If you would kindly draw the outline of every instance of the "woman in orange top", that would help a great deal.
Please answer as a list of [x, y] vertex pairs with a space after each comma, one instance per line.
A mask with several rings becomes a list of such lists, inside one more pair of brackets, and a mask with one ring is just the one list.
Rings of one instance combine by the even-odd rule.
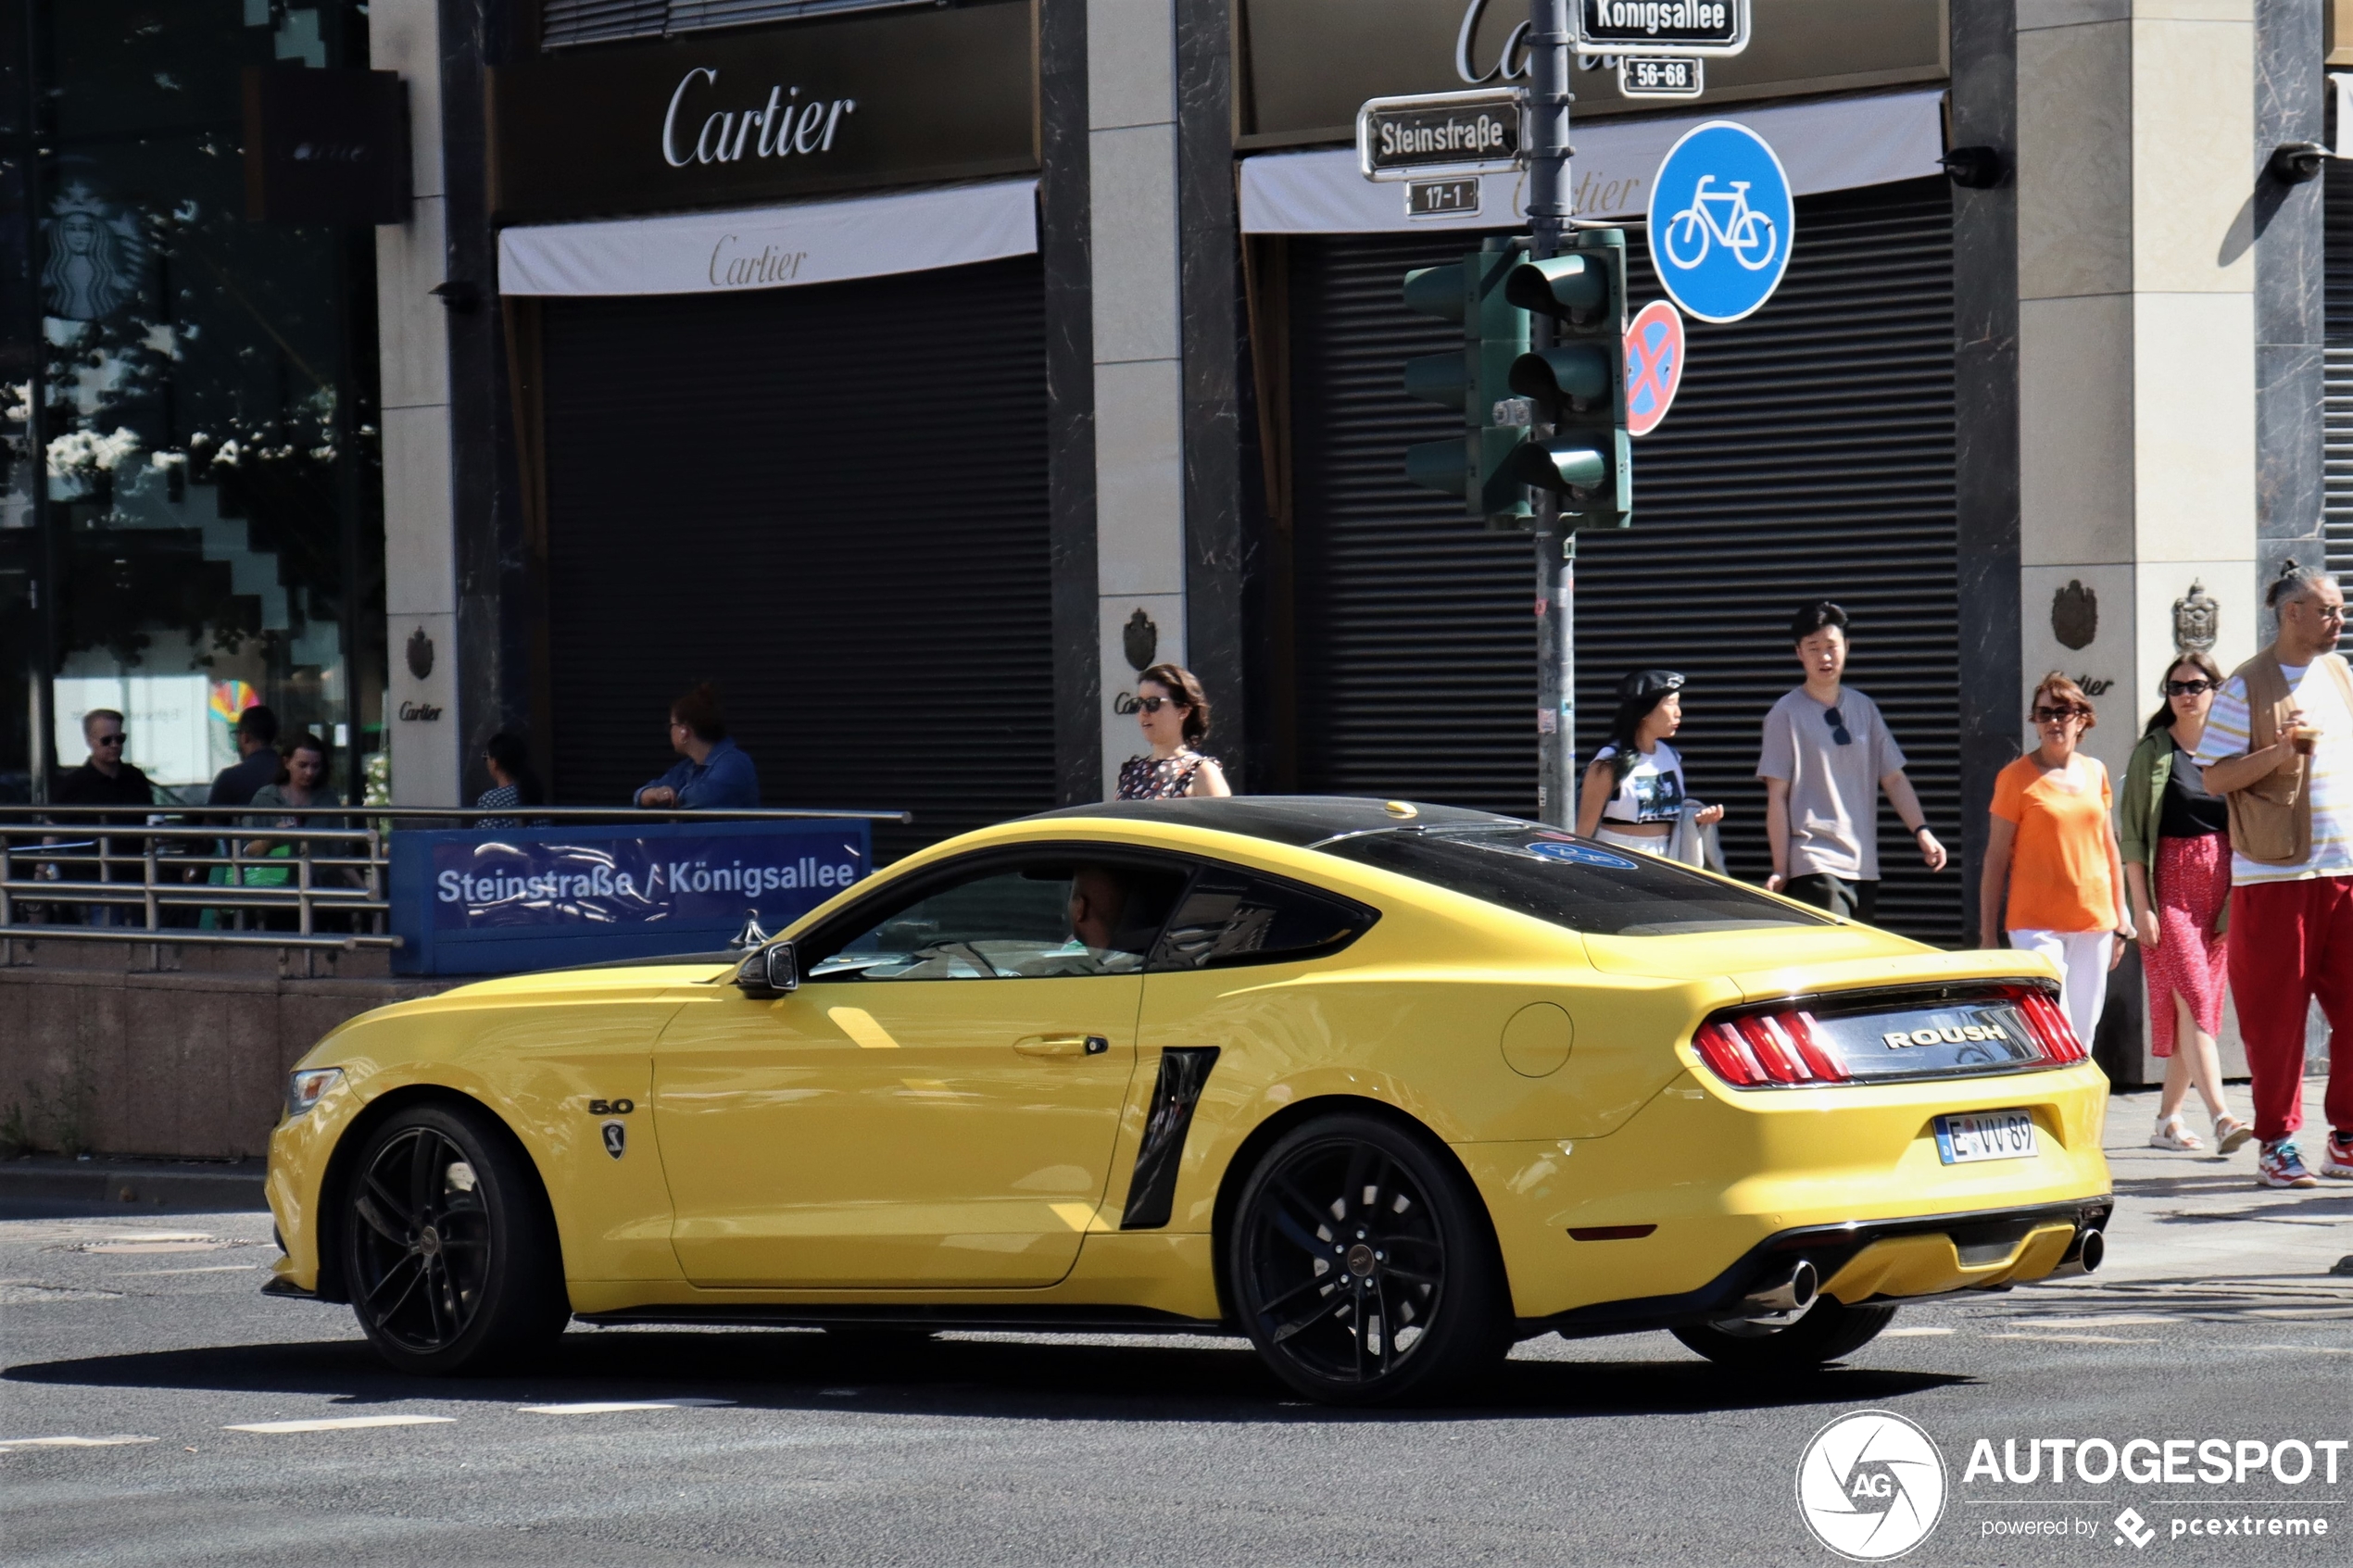
[[2062, 1007], [2081, 1040], [2090, 1047], [2104, 1000], [2107, 977], [2135, 934], [2127, 922], [2123, 872], [2110, 814], [2111, 790], [2104, 765], [2078, 749], [2082, 734], [2096, 723], [2093, 706], [2075, 682], [2053, 671], [2035, 688], [2031, 710], [2040, 745], [2005, 768], [1994, 782], [1990, 837], [1981, 887], [1981, 947], [1999, 947], [1997, 922], [2007, 928], [2012, 947], [2042, 953], [2057, 966], [2062, 981]]

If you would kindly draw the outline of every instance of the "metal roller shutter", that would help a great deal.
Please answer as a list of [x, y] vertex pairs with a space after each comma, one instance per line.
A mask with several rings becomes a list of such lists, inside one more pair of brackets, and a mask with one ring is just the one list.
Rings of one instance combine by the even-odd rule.
[[[1763, 714], [1799, 677], [1785, 639], [1788, 617], [1800, 601], [1836, 598], [1856, 621], [1851, 683], [1878, 701], [1902, 744], [1930, 822], [1951, 847], [1959, 843], [1950, 206], [1942, 182], [1919, 182], [1801, 200], [1795, 252], [1780, 291], [1755, 318], [1729, 326], [1689, 323], [1690, 368], [1667, 423], [1638, 445], [1635, 527], [1581, 536], [1578, 587], [1579, 756], [1588, 758], [1604, 738], [1615, 682], [1629, 668], [1666, 665], [1690, 677], [1680, 748], [1698, 796], [1728, 804], [1725, 846], [1733, 873], [1760, 881], [1769, 868], [1762, 787], [1753, 776]], [[1406, 484], [1401, 470], [1405, 445], [1450, 433], [1444, 412], [1405, 399], [1399, 385], [1403, 359], [1450, 346], [1449, 329], [1405, 313], [1398, 297], [1403, 272], [1459, 255], [1465, 236], [1359, 236], [1298, 242], [1291, 262], [1298, 574], [1299, 774], [1302, 789], [1393, 794], [1530, 814], [1534, 808], [1533, 560], [1526, 539], [1470, 532], [1441, 499]], [[1960, 872], [1928, 875], [1891, 809], [1881, 814], [1882, 922], [1927, 940], [1963, 942]], [[1662, 295], [1636, 229], [1629, 256], [1636, 302]]]
[[[667, 766], [666, 705], [698, 678], [720, 682], [733, 731], [759, 765], [767, 805], [912, 809], [915, 827], [877, 831], [877, 855], [887, 859], [954, 833], [1054, 804], [1042, 276], [1035, 257], [958, 270], [727, 295], [550, 301], [545, 327], [553, 734], [557, 796], [568, 804], [616, 801]], [[911, 408], [904, 367], [920, 361], [937, 399]]]
[[2328, 570], [2343, 578], [2353, 573], [2353, 169], [2338, 159], [2326, 162], [2324, 262], [2325, 271], [2324, 364], [2325, 531]]

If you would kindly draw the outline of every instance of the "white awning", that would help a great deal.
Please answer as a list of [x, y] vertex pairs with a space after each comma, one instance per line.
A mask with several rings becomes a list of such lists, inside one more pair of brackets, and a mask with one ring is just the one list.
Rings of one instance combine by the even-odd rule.
[[[1710, 119], [1731, 119], [1752, 128], [1774, 147], [1798, 195], [1937, 175], [1943, 151], [1941, 91], [1920, 91], [1756, 108], [1729, 108], [1662, 119], [1599, 120], [1573, 128], [1570, 177], [1575, 210], [1584, 218], [1641, 217], [1647, 208], [1650, 182], [1666, 153], [1687, 130]], [[1525, 173], [1482, 175], [1479, 211], [1409, 220], [1404, 183], [1365, 180], [1353, 148], [1255, 156], [1241, 164], [1240, 218], [1242, 232], [1255, 233], [1352, 233], [1424, 230], [1493, 230], [1524, 223]]]
[[950, 267], [1033, 253], [1038, 249], [1034, 178], [837, 200], [640, 219], [506, 228], [499, 235], [499, 292], [525, 295], [616, 295], [713, 293], [799, 285]]

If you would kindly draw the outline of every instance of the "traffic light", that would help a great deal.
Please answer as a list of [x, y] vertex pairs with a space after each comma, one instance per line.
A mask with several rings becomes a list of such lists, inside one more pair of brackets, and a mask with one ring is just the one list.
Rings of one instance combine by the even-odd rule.
[[1507, 371], [1510, 391], [1531, 401], [1537, 433], [1516, 456], [1516, 473], [1523, 483], [1559, 494], [1561, 516], [1578, 528], [1625, 527], [1631, 521], [1632, 472], [1623, 372], [1627, 290], [1623, 231], [1605, 229], [1576, 231], [1573, 249], [1544, 260], [1522, 259], [1507, 272], [1503, 294], [1512, 307], [1554, 318], [1554, 345], [1519, 355]]
[[1525, 257], [1525, 240], [1496, 240], [1454, 264], [1414, 270], [1404, 279], [1404, 303], [1410, 310], [1461, 325], [1462, 347], [1407, 360], [1403, 386], [1410, 396], [1457, 410], [1464, 418], [1462, 436], [1409, 445], [1405, 459], [1406, 475], [1415, 484], [1464, 498], [1467, 520], [1500, 528], [1523, 526], [1530, 512], [1519, 464], [1529, 433], [1524, 424], [1498, 424], [1497, 403], [1509, 404], [1511, 366], [1529, 350], [1529, 317], [1504, 298], [1504, 280]]

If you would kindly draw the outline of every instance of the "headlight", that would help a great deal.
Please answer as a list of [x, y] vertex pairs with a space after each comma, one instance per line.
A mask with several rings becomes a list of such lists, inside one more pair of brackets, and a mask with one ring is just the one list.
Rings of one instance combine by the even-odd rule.
[[286, 1102], [288, 1119], [297, 1118], [308, 1112], [327, 1092], [343, 1078], [343, 1070], [339, 1068], [297, 1070], [290, 1075]]

